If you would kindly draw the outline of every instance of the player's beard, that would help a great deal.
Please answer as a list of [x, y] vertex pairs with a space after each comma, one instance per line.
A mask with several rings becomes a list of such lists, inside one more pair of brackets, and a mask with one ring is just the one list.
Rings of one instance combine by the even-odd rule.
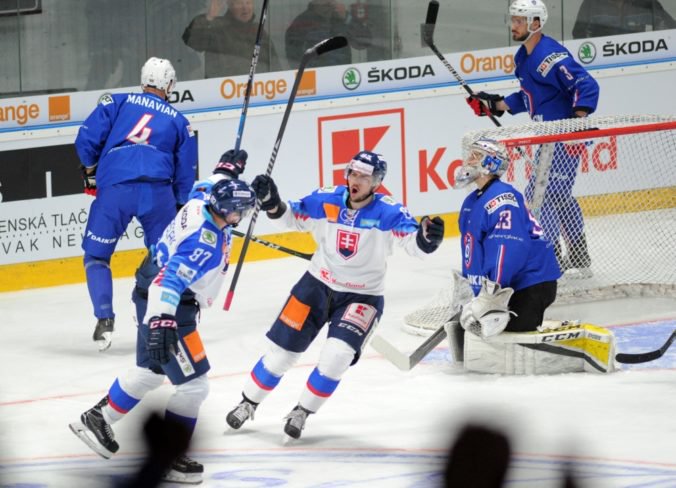
[[514, 41], [519, 42], [524, 42], [528, 39], [529, 35], [528, 31], [527, 33], [524, 34], [520, 36], [518, 34], [514, 33], [513, 32], [512, 38]]

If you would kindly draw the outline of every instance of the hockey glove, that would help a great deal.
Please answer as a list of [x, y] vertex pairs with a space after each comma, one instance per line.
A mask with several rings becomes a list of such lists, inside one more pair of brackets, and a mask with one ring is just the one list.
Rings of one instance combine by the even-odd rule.
[[219, 173], [226, 175], [232, 179], [236, 179], [244, 172], [248, 155], [245, 150], [239, 150], [237, 153], [232, 149], [227, 151], [222, 155], [213, 172], [214, 174]]
[[491, 94], [481, 91], [472, 96], [467, 98], [466, 100], [477, 116], [486, 116], [490, 113], [498, 117], [501, 117], [505, 111], [497, 109], [497, 103], [504, 100], [503, 96], [495, 94]]
[[432, 219], [425, 215], [421, 220], [421, 222], [416, 237], [416, 241], [419, 248], [424, 252], [428, 254], [436, 250], [442, 242], [444, 235], [444, 220], [437, 216]]
[[147, 348], [149, 357], [161, 364], [166, 364], [176, 352], [178, 340], [177, 325], [174, 315], [163, 314], [159, 317], [155, 316], [148, 321], [149, 333], [147, 341]]
[[281, 200], [277, 187], [274, 181], [270, 176], [263, 175], [256, 176], [251, 185], [255, 192], [257, 197], [260, 202], [260, 208], [266, 212], [274, 209], [280, 206]]
[[84, 165], [80, 165], [80, 170], [82, 175], [84, 187], [84, 193], [92, 196], [96, 196], [97, 187], [96, 184], [96, 171], [97, 165], [90, 168], [85, 167]]
[[508, 287], [501, 288], [499, 284], [491, 281], [484, 277], [482, 280], [482, 287], [479, 294], [468, 303], [463, 306], [460, 321], [461, 326], [467, 331], [486, 338], [496, 335], [504, 331], [511, 317], [508, 304], [514, 290]]

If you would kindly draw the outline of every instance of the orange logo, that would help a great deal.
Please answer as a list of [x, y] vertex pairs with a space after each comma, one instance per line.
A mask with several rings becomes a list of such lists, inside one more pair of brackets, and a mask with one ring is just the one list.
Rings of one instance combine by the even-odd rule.
[[308, 96], [315, 95], [317, 91], [316, 84], [316, 71], [312, 70], [304, 72], [300, 81], [297, 93], [298, 96]]
[[70, 109], [70, 95], [64, 95], [62, 96], [49, 96], [48, 103], [49, 121], [63, 121], [70, 120], [71, 116]]

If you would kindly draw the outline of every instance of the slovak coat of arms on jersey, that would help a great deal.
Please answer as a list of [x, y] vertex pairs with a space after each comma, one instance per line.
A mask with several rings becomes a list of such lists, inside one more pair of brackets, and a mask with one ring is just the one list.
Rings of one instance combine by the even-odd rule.
[[338, 253], [346, 260], [351, 258], [357, 253], [360, 234], [355, 232], [351, 232], [343, 229], [337, 229], [337, 240], [336, 244]]

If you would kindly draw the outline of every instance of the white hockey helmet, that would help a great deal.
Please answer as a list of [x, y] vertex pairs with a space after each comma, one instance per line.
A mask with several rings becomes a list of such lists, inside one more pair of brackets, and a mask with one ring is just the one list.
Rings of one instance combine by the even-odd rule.
[[[543, 28], [548, 18], [548, 14], [546, 6], [542, 0], [513, 0], [509, 8], [509, 17], [525, 17], [527, 22], [527, 27], [528, 31], [531, 35], [537, 32]], [[540, 22], [540, 27], [535, 30], [530, 29], [535, 18], [538, 18]]]
[[143, 66], [141, 72], [141, 86], [155, 88], [164, 91], [167, 97], [171, 94], [176, 83], [176, 74], [174, 68], [169, 60], [155, 57], [150, 57]]
[[481, 176], [495, 175], [499, 178], [504, 174], [509, 166], [510, 160], [508, 152], [503, 144], [495, 140], [487, 138], [480, 138], [469, 146], [468, 154], [462, 165], [456, 168], [454, 175], [455, 182], [453, 186], [456, 189], [464, 188]]

